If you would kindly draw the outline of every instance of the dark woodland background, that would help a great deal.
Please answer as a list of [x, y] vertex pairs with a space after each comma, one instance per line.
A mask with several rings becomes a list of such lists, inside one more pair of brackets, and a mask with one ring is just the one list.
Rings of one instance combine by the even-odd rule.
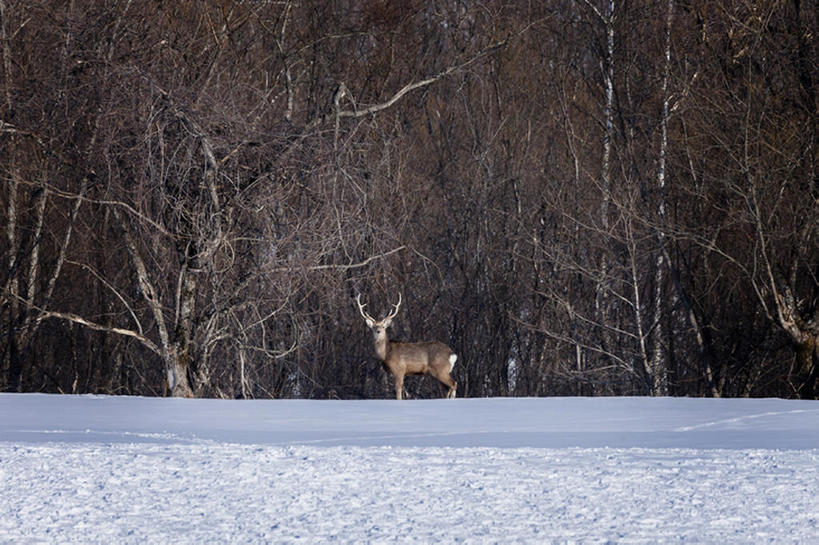
[[[458, 354], [459, 396], [649, 395], [818, 397], [819, 391], [819, 192], [816, 168], [817, 4], [803, 1], [459, 1], [311, 0], [297, 1], [0, 0], [0, 335], [0, 390], [226, 397], [369, 398], [394, 396], [353, 298], [360, 291], [372, 315], [383, 315], [404, 295], [393, 333], [398, 339], [447, 341]], [[409, 397], [439, 397], [443, 390], [430, 378], [407, 380]]]

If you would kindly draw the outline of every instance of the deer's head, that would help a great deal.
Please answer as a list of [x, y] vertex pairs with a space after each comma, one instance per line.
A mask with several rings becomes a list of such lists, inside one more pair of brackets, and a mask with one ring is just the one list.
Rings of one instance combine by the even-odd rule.
[[391, 325], [393, 319], [397, 314], [401, 304], [402, 300], [401, 294], [399, 293], [398, 302], [393, 306], [394, 308], [392, 312], [386, 317], [378, 321], [364, 311], [365, 304], [361, 303], [361, 294], [357, 295], [356, 300], [359, 310], [367, 325], [372, 331], [377, 343], [387, 339], [386, 329]]

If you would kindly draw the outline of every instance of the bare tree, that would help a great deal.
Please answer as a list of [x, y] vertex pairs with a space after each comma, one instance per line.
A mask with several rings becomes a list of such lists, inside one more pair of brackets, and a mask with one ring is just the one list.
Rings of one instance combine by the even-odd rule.
[[[664, 2], [648, 6], [602, 0], [543, 3], [495, 0], [480, 3], [410, 2], [143, 3], [128, 1], [59, 4], [0, 0], [0, 310], [2, 314], [0, 385], [3, 389], [191, 396], [352, 398], [384, 396], [384, 373], [363, 363], [371, 352], [349, 301], [359, 291], [381, 298], [400, 290], [413, 321], [397, 324], [399, 336], [441, 339], [461, 356], [452, 377], [465, 395], [770, 395], [817, 397], [817, 279], [815, 136], [815, 46], [810, 38], [817, 11], [804, 2], [752, 3]], [[437, 397], [437, 384], [407, 379], [405, 386], [413, 397]]]

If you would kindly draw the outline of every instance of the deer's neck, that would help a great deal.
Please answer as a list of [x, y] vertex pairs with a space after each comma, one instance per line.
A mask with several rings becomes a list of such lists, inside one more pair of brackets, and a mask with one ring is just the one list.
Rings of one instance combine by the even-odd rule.
[[386, 361], [389, 351], [389, 342], [385, 334], [384, 336], [376, 337], [375, 340], [375, 348], [376, 356], [382, 361]]

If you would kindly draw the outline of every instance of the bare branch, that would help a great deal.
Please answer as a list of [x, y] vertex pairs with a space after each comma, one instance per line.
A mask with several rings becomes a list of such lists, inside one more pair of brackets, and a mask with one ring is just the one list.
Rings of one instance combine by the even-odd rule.
[[91, 329], [101, 331], [119, 334], [137, 339], [146, 347], [156, 354], [161, 356], [162, 352], [158, 346], [145, 336], [135, 331], [117, 327], [103, 325], [86, 319], [76, 314], [52, 311], [46, 311], [42, 314], [44, 319], [51, 318], [55, 318], [69, 321], [83, 325]]
[[385, 258], [407, 248], [403, 245], [381, 254], [371, 256], [362, 261], [356, 263], [342, 264], [334, 264], [318, 265], [303, 267], [283, 267], [271, 269], [270, 272], [292, 272], [301, 270], [308, 271], [331, 270], [341, 270], [339, 271], [361, 268], [366, 266], [376, 260]]

